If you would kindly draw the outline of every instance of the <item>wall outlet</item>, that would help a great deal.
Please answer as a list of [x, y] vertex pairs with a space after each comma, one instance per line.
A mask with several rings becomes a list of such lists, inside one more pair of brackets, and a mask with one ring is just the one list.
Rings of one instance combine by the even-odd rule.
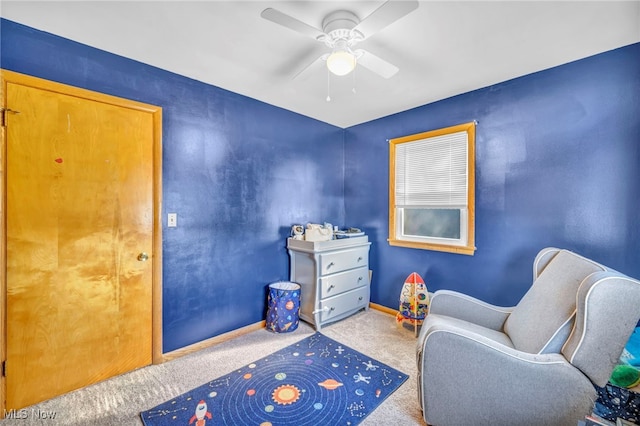
[[177, 227], [177, 213], [168, 213], [167, 226], [168, 227]]

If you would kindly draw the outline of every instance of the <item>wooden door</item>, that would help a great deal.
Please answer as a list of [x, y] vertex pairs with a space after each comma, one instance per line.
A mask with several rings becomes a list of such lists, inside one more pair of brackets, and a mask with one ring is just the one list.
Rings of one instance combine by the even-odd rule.
[[6, 303], [6, 409], [18, 409], [116, 375], [150, 364], [152, 360], [154, 269], [154, 232], [160, 230], [156, 223], [157, 195], [155, 178], [158, 165], [154, 161], [159, 140], [159, 109], [38, 80], [28, 80], [29, 84], [7, 81], [4, 86], [6, 102]]

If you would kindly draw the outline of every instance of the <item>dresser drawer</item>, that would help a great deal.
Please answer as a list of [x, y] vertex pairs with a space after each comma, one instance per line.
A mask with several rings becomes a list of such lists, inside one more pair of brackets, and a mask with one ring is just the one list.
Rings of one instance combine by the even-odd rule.
[[369, 301], [370, 289], [368, 285], [364, 286], [336, 296], [321, 300], [319, 304], [320, 312], [320, 322], [330, 321], [334, 318], [342, 317], [346, 313], [355, 312], [362, 308], [367, 308]]
[[325, 298], [334, 296], [364, 285], [368, 285], [369, 281], [368, 276], [369, 272], [367, 267], [361, 267], [359, 268], [345, 271], [321, 277], [320, 280], [320, 298], [324, 299]]
[[365, 266], [366, 268], [368, 265], [368, 255], [369, 247], [365, 246], [360, 248], [333, 252], [319, 255], [319, 272], [321, 276], [347, 270]]

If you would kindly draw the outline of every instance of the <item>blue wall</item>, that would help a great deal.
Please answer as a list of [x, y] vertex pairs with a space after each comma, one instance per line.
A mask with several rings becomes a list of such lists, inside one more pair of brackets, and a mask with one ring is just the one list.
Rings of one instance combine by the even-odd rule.
[[[568, 248], [634, 277], [640, 276], [640, 43], [629, 46], [420, 107], [347, 129], [345, 139], [346, 158], [360, 160], [347, 162], [345, 176], [345, 206], [348, 223], [362, 226], [373, 239], [371, 255], [373, 273], [372, 302], [395, 308], [403, 280], [414, 270], [423, 276], [430, 291], [445, 288], [462, 291], [492, 303], [514, 305], [531, 285], [533, 257], [545, 246]], [[467, 122], [478, 120], [476, 143], [476, 254], [469, 256], [388, 246], [388, 139]]]
[[[5, 20], [0, 20], [2, 46], [0, 62], [2, 68], [96, 91], [157, 105], [163, 108], [163, 350], [169, 351], [264, 319], [267, 285], [271, 282], [288, 278], [288, 256], [285, 249], [285, 240], [293, 223], [319, 222], [344, 223], [344, 154], [342, 129], [215, 87]], [[166, 228], [166, 215], [169, 211], [178, 213], [178, 228]]]
[[[630, 275], [640, 278], [640, 225], [637, 218], [640, 205], [640, 43], [465, 94], [343, 130], [246, 97], [2, 19], [0, 67], [163, 107], [163, 218], [169, 212], [178, 212], [178, 228], [163, 228], [163, 325], [164, 351], [169, 351], [264, 319], [266, 285], [289, 275], [285, 241], [292, 223], [327, 222], [362, 227], [372, 239], [371, 264], [373, 271], [372, 302], [395, 308], [402, 281], [413, 270], [423, 275], [430, 290], [445, 288], [463, 291], [492, 303], [508, 305], [515, 303], [531, 284], [532, 260], [538, 250], [548, 245], [570, 248]], [[478, 119], [476, 147], [476, 255], [466, 256], [388, 246], [388, 139], [470, 121]]]

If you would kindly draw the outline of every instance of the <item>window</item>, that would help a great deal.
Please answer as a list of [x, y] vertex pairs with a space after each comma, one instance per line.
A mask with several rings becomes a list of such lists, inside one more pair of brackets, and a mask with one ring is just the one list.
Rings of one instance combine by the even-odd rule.
[[475, 250], [474, 233], [475, 122], [464, 124], [390, 140], [390, 170], [389, 245], [435, 250], [473, 255]]

